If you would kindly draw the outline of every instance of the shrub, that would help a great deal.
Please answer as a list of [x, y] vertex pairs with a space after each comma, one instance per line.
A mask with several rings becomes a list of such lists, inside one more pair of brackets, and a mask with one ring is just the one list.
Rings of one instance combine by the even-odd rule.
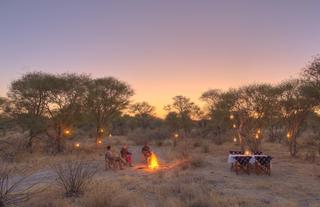
[[69, 161], [65, 164], [57, 164], [53, 166], [53, 169], [57, 177], [56, 180], [57, 184], [63, 187], [65, 191], [65, 195], [68, 197], [78, 196], [82, 193], [86, 186], [91, 180], [93, 176], [97, 171], [97, 166], [95, 166], [86, 162], [82, 161]]
[[30, 197], [32, 192], [32, 188], [36, 185], [34, 184], [27, 187], [22, 187], [22, 185], [23, 181], [28, 177], [24, 177], [17, 179], [13, 179], [11, 176], [13, 170], [4, 165], [4, 163], [0, 163], [0, 207], [9, 206], [16, 206], [19, 204], [26, 202]]

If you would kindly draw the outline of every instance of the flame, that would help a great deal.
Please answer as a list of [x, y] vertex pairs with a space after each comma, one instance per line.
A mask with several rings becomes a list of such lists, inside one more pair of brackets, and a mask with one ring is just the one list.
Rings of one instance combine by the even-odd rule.
[[148, 160], [148, 167], [149, 169], [153, 169], [153, 170], [158, 168], [159, 167], [157, 155], [156, 157], [155, 153], [151, 153], [151, 155]]

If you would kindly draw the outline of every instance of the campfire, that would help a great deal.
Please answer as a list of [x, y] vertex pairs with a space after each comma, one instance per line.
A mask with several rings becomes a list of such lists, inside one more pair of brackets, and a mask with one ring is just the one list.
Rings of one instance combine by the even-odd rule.
[[151, 155], [148, 160], [148, 168], [154, 170], [158, 168], [159, 166], [158, 159], [155, 153], [152, 152]]

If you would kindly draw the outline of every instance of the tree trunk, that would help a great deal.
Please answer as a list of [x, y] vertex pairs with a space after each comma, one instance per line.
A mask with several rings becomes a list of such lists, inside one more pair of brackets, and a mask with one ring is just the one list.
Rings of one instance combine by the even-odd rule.
[[61, 142], [63, 135], [62, 124], [59, 124], [57, 128], [57, 134], [55, 142], [56, 151], [59, 153], [62, 152], [62, 146]]
[[293, 158], [294, 157], [297, 155], [297, 135], [295, 134], [290, 141], [290, 154]]
[[102, 128], [100, 123], [98, 123], [96, 127], [96, 132], [95, 143], [97, 144], [100, 138], [101, 139], [103, 136], [103, 132], [101, 130]]

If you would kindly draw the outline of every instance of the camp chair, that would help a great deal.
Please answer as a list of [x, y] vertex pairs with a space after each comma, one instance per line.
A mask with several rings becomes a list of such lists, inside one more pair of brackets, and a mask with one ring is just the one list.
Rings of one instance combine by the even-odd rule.
[[114, 170], [115, 169], [115, 165], [113, 164], [115, 164], [113, 159], [109, 157], [106, 156], [105, 159], [105, 169], [107, 170], [111, 169]]
[[263, 152], [261, 151], [256, 151], [255, 150], [254, 155], [263, 155]]
[[143, 151], [143, 155], [145, 163], [148, 164], [148, 161], [151, 156], [152, 152], [151, 154], [151, 151]]
[[[245, 153], [242, 151], [229, 151], [229, 154], [234, 155], [242, 155]], [[232, 163], [230, 167], [230, 171], [233, 171], [234, 169], [234, 163]]]
[[250, 172], [250, 159], [253, 157], [249, 156], [237, 156], [235, 157], [234, 157], [236, 161], [235, 165], [234, 166], [237, 176], [239, 172], [239, 171], [243, 171], [247, 173], [249, 176]]
[[110, 157], [106, 155], [105, 158], [105, 168], [106, 170], [110, 169], [113, 170], [122, 169], [122, 165], [123, 161], [120, 157]]
[[258, 156], [260, 157], [255, 157], [256, 161], [255, 164], [256, 174], [260, 174], [260, 172], [263, 172], [270, 176], [271, 174], [271, 163], [272, 157], [270, 156]]

